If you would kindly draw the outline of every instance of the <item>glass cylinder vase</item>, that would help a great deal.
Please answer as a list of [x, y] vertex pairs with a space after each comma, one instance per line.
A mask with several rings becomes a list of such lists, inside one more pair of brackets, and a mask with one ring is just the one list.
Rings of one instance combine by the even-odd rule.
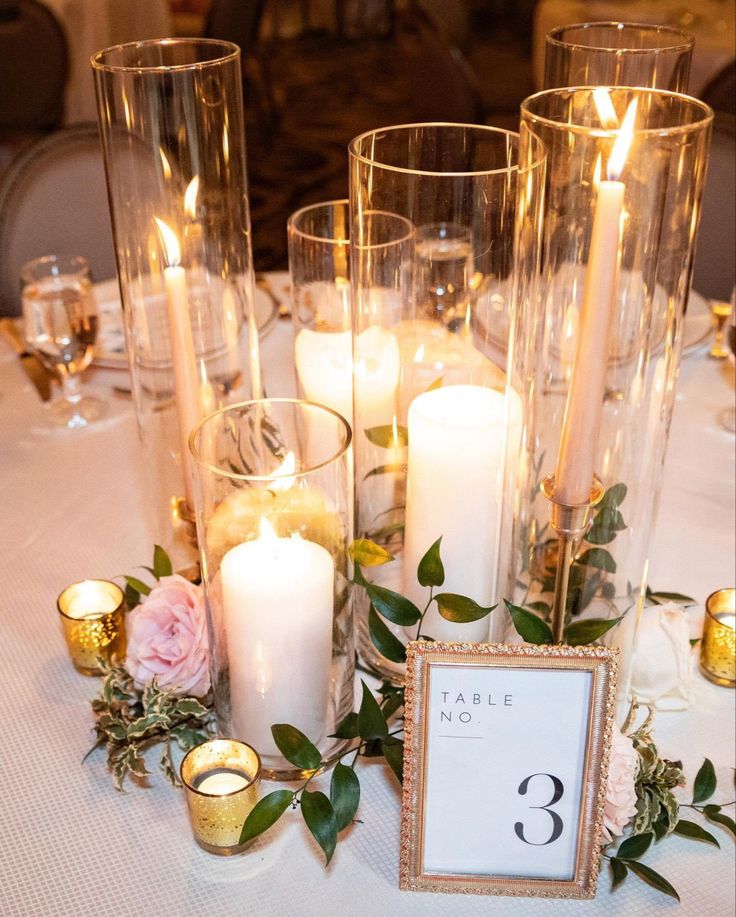
[[694, 39], [692, 35], [671, 26], [627, 22], [608, 21], [582, 23], [562, 26], [552, 30], [545, 36], [545, 59], [544, 88], [580, 86], [638, 86], [687, 93], [689, 80]]
[[564, 639], [570, 642], [599, 636], [622, 649], [618, 694], [623, 705], [628, 695], [636, 629], [646, 590], [649, 542], [656, 515], [682, 343], [683, 314], [687, 296], [707, 158], [712, 113], [706, 105], [685, 96], [650, 89], [580, 89], [545, 90], [522, 104], [520, 159], [523, 163], [541, 141], [546, 158], [543, 206], [519, 208], [519, 216], [538, 229], [526, 229], [517, 290], [517, 309], [511, 335], [510, 383], [518, 393], [522, 419], [519, 442], [511, 443], [506, 486], [514, 507], [506, 529], [514, 553], [505, 592], [517, 603], [550, 620], [561, 540], [553, 532], [550, 495], [565, 506], [586, 503], [596, 474], [604, 488], [603, 498], [592, 510], [592, 526], [574, 548], [565, 608]]
[[[251, 744], [261, 756], [266, 777], [295, 780], [302, 773], [282, 757], [271, 733], [272, 725], [288, 723], [307, 735], [327, 760], [338, 751], [341, 742], [331, 737], [353, 704], [354, 645], [347, 552], [352, 534], [351, 430], [345, 419], [330, 409], [303, 400], [258, 400], [228, 407], [202, 420], [189, 440], [196, 463], [197, 528], [208, 611], [211, 673], [219, 734]], [[310, 432], [317, 428], [321, 431], [319, 455]]]
[[247, 191], [240, 49], [231, 43], [196, 39], [167, 39], [119, 45], [95, 54], [92, 59], [130, 367], [139, 430], [156, 499], [159, 536], [181, 562], [193, 530], [192, 476], [186, 440], [198, 420], [225, 404], [261, 394]]
[[[420, 611], [427, 609], [421, 624], [405, 615], [384, 614], [363, 595], [359, 600], [359, 648], [365, 661], [386, 676], [400, 682], [404, 669], [404, 644], [419, 633], [435, 639], [481, 641], [497, 634], [493, 616], [462, 624], [448, 619], [417, 576], [420, 559], [439, 538], [444, 572], [442, 591], [463, 595], [486, 608], [499, 601], [499, 571], [504, 567], [504, 550], [499, 538], [505, 441], [509, 428], [519, 424], [518, 395], [506, 391], [506, 361], [510, 292], [513, 274], [513, 230], [517, 181], [517, 135], [488, 127], [441, 123], [394, 126], [363, 134], [350, 143], [351, 256], [353, 301], [354, 409], [357, 535], [380, 545], [395, 558], [391, 563], [361, 570], [369, 582], [402, 594]], [[374, 227], [368, 215], [377, 211], [402, 217], [413, 230], [399, 256], [387, 264], [375, 255]], [[539, 162], [523, 178], [533, 186], [541, 181]]]

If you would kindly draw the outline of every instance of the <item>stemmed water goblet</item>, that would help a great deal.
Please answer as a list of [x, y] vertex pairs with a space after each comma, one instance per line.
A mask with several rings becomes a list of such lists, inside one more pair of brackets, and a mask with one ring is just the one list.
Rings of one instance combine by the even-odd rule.
[[105, 401], [81, 393], [81, 373], [92, 361], [98, 325], [97, 306], [93, 295], [90, 267], [84, 257], [51, 255], [26, 262], [21, 271], [24, 336], [28, 346], [38, 357], [47, 370], [57, 373], [61, 382], [63, 397], [52, 404], [50, 414], [53, 424], [71, 429], [86, 427], [101, 417], [106, 407]]

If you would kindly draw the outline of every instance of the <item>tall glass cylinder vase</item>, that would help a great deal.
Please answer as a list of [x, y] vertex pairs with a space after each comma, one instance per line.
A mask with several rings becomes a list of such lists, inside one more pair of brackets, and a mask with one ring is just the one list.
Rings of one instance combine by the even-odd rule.
[[[352, 502], [351, 431], [344, 418], [324, 406], [298, 400], [266, 400], [233, 405], [203, 419], [189, 440], [196, 463], [197, 526], [208, 613], [211, 673], [219, 734], [249, 743], [261, 754], [265, 776], [296, 780], [302, 773], [282, 757], [270, 730], [274, 724], [290, 724], [308, 736], [326, 760], [338, 752], [341, 742], [331, 737], [352, 707], [355, 651], [349, 585], [348, 548], [352, 535]], [[317, 426], [321, 432], [319, 455], [309, 433]]]
[[[442, 591], [465, 595], [484, 608], [498, 601], [505, 550], [499, 538], [505, 441], [509, 429], [519, 425], [519, 395], [506, 392], [506, 361], [510, 296], [513, 273], [513, 228], [517, 181], [517, 135], [488, 127], [439, 123], [395, 126], [363, 134], [350, 143], [351, 252], [353, 303], [354, 410], [357, 534], [384, 547], [396, 560], [361, 570], [368, 581], [406, 596], [425, 616], [419, 626], [414, 613], [393, 615], [390, 608], [371, 607], [366, 594], [359, 598], [359, 641], [363, 659], [389, 678], [402, 679], [405, 643], [419, 633], [435, 639], [481, 641], [498, 634], [494, 617], [461, 623], [447, 619], [418, 577], [418, 562], [439, 538], [444, 572]], [[387, 264], [376, 256], [374, 228], [369, 215], [378, 211], [402, 217], [413, 230], [399, 258]], [[532, 186], [541, 181], [539, 163], [524, 177]]]
[[[512, 447], [507, 477], [510, 498], [516, 501], [508, 531], [514, 554], [505, 591], [515, 602], [550, 618], [559, 544], [551, 525], [551, 505], [540, 485], [554, 473], [554, 494], [562, 504], [586, 503], [595, 472], [606, 492], [593, 511], [591, 528], [575, 548], [567, 595], [565, 627], [587, 619], [622, 619], [604, 638], [622, 649], [619, 690], [622, 703], [627, 695], [638, 618], [645, 594], [650, 536], [656, 516], [682, 342], [683, 313], [687, 295], [707, 159], [712, 112], [706, 105], [685, 96], [646, 89], [582, 89], [545, 90], [522, 104], [521, 162], [541, 143], [547, 156], [543, 206], [536, 210], [537, 231], [522, 228], [524, 253], [511, 338], [510, 380], [521, 406], [521, 440]], [[525, 204], [519, 217], [535, 212]]]
[[544, 88], [579, 86], [639, 86], [687, 93], [689, 80], [694, 39], [689, 33], [669, 26], [650, 24], [611, 21], [583, 23], [561, 26], [548, 33], [545, 38], [545, 61]]
[[240, 49], [230, 43], [195, 39], [167, 39], [120, 45], [97, 53], [93, 58], [100, 123], [133, 390], [141, 438], [156, 497], [159, 536], [180, 561], [186, 556], [186, 541], [193, 533], [192, 477], [186, 440], [200, 418], [229, 402], [260, 394], [260, 384], [247, 191]]

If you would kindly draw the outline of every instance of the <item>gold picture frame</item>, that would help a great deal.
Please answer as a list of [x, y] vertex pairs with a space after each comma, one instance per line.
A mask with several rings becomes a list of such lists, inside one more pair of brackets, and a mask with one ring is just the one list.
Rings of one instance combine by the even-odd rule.
[[[573, 899], [594, 897], [600, 862], [600, 845], [608, 765], [614, 720], [618, 652], [616, 648], [490, 644], [461, 644], [418, 641], [408, 645], [405, 696], [405, 743], [400, 855], [400, 886], [403, 890]], [[540, 770], [518, 783], [518, 773], [511, 784], [498, 779], [506, 764], [497, 760], [480, 799], [471, 779], [464, 782], [458, 774], [457, 762], [471, 774], [490, 774], [488, 757], [481, 752], [499, 735], [503, 739], [505, 727], [518, 737], [526, 729], [534, 761], [547, 754], [567, 754], [565, 775], [572, 788], [566, 800], [575, 830], [564, 830], [553, 805], [562, 799], [563, 783], [554, 775]], [[495, 685], [502, 675], [518, 690], [520, 715], [503, 709], [513, 707], [515, 694], [489, 695], [486, 702], [497, 709], [482, 714], [498, 720], [481, 736], [460, 731], [476, 715], [461, 692], [461, 719], [452, 723], [453, 712], [441, 705], [453, 703], [452, 690], [437, 692], [462, 676]], [[462, 829], [464, 803], [467, 818], [494, 839], [492, 843], [478, 845], [478, 858], [494, 858], [490, 851], [497, 839], [498, 857], [508, 859], [524, 843], [522, 865], [534, 856], [551, 864], [547, 874], [545, 866], [517, 870], [517, 861], [500, 872], [485, 871], [485, 863], [445, 867], [443, 858], [455, 863], [458, 845], [474, 851], [471, 826], [468, 839]], [[553, 820], [550, 838], [564, 840], [560, 866], [553, 858], [558, 855], [539, 849], [553, 844], [526, 840], [524, 821], [515, 822], [516, 841], [507, 820], [502, 830], [493, 823], [499, 809], [516, 804], [542, 810]], [[528, 800], [510, 799], [508, 788], [494, 809], [494, 787], [513, 785], [520, 794], [526, 794], [532, 777], [553, 781], [554, 793], [547, 805], [529, 805]], [[570, 690], [578, 702], [566, 702], [559, 719], [563, 736], [566, 715], [574, 725], [567, 742], [534, 743], [539, 735], [550, 734], [550, 708]], [[535, 714], [537, 691], [547, 677], [549, 683]], [[491, 743], [496, 760], [511, 746]], [[485, 739], [481, 742], [447, 744], [445, 739]], [[499, 724], [499, 716], [517, 717], [508, 728]], [[574, 679], [559, 680], [562, 672], [585, 673]], [[481, 692], [467, 696], [480, 705], [487, 699]], [[529, 815], [534, 830], [538, 828], [537, 813]], [[483, 806], [488, 806], [488, 817], [479, 815]], [[522, 743], [515, 744], [509, 754], [515, 754]], [[438, 735], [438, 728], [452, 733]], [[571, 750], [559, 752], [567, 743]]]

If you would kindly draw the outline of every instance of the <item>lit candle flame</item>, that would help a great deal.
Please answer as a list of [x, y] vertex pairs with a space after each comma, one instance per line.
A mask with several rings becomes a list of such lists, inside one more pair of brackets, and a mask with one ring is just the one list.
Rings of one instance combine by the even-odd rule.
[[607, 173], [608, 179], [613, 181], [618, 180], [626, 160], [633, 138], [637, 107], [637, 99], [633, 99], [628, 107], [622, 125], [615, 142], [608, 162]]
[[186, 215], [192, 219], [196, 218], [197, 203], [200, 181], [198, 173], [192, 178], [187, 187], [184, 196], [184, 208]]
[[420, 344], [415, 353], [413, 358], [413, 362], [417, 363], [421, 363], [424, 359], [425, 351], [425, 347], [424, 343]]
[[593, 185], [596, 190], [598, 190], [600, 184], [602, 169], [602, 158], [600, 153], [596, 159], [593, 176]]
[[260, 539], [267, 547], [275, 548], [278, 540], [278, 537], [273, 528], [266, 518], [262, 517], [260, 521], [259, 529]]
[[606, 129], [616, 129], [619, 125], [618, 117], [610, 97], [610, 90], [607, 88], [600, 87], [593, 90], [593, 97], [597, 112], [602, 125]]
[[296, 468], [296, 460], [293, 452], [289, 451], [280, 466], [273, 472], [272, 477], [281, 479], [272, 481], [270, 489], [277, 491], [284, 491], [293, 486]]
[[164, 178], [167, 181], [171, 180], [172, 174], [171, 166], [165, 153], [162, 147], [159, 146], [159, 153], [161, 161]]
[[180, 264], [181, 254], [179, 242], [176, 235], [170, 227], [162, 220], [157, 217], [153, 217], [158, 227], [162, 245], [163, 246], [168, 266], [177, 266]]

